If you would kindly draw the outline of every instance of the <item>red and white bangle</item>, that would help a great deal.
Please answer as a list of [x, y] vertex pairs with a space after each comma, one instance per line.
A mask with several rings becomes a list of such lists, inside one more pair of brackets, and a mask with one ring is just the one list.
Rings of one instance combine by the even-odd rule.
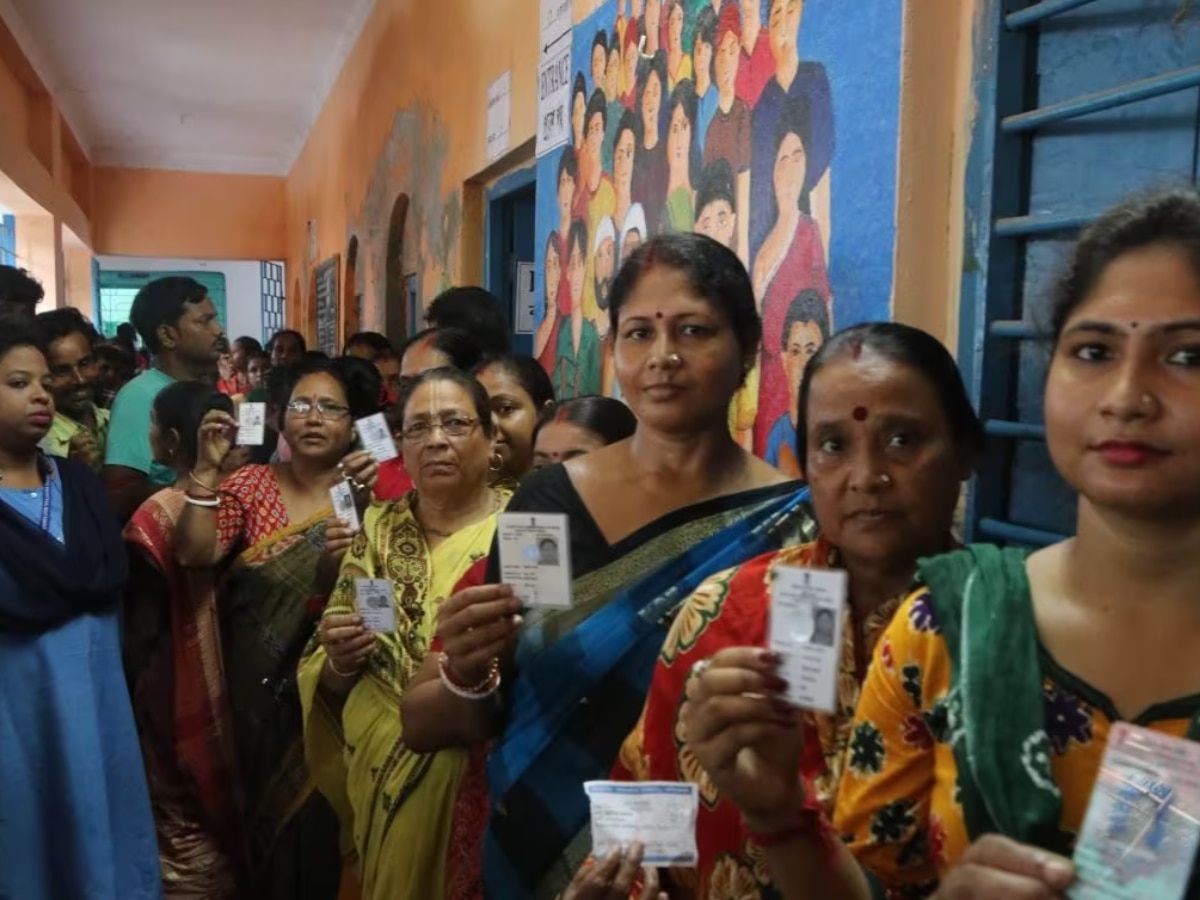
[[812, 799], [810, 794], [799, 807], [795, 809], [781, 825], [768, 831], [760, 831], [753, 828], [749, 823], [745, 822], [748, 842], [763, 849], [779, 847], [801, 837], [814, 837], [821, 848], [822, 856], [828, 859], [835, 855], [837, 840], [820, 804]]
[[498, 659], [493, 658], [490, 664], [488, 675], [480, 682], [473, 686], [463, 686], [454, 681], [449, 669], [449, 659], [445, 653], [439, 653], [438, 663], [440, 680], [448, 691], [461, 698], [471, 700], [482, 700], [492, 695], [499, 689], [501, 682], [500, 668]]

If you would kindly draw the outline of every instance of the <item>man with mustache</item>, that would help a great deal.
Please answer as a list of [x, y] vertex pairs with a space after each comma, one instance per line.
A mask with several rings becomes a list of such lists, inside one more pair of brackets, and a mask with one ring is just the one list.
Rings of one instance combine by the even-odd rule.
[[98, 337], [92, 325], [75, 308], [62, 308], [39, 314], [35, 320], [35, 326], [50, 372], [50, 390], [54, 398], [55, 416], [50, 430], [40, 444], [43, 451], [54, 456], [76, 458], [97, 472], [103, 462], [109, 422], [109, 412], [95, 404], [99, 369], [93, 349]]
[[172, 469], [154, 459], [149, 437], [153, 401], [163, 388], [176, 381], [210, 379], [220, 356], [229, 347], [214, 304], [203, 285], [186, 276], [165, 276], [146, 285], [135, 297], [129, 317], [153, 358], [152, 365], [123, 387], [113, 402], [109, 435], [102, 472], [115, 512], [126, 521], [144, 500], [161, 488], [174, 483], [176, 476]]

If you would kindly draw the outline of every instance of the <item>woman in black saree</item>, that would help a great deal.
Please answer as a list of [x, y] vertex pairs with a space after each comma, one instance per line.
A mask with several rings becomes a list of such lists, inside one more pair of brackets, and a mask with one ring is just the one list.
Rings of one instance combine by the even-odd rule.
[[[617, 380], [640, 423], [633, 437], [531, 475], [513, 498], [508, 511], [565, 513], [569, 518], [573, 606], [566, 610], [524, 610], [507, 587], [494, 584], [457, 593], [440, 609], [440, 654], [432, 653], [401, 705], [409, 745], [422, 751], [494, 740], [489, 766], [490, 820], [485, 846], [485, 893], [496, 898], [555, 897], [590, 851], [584, 780], [607, 777], [622, 740], [637, 722], [655, 659], [675, 610], [704, 577], [783, 544], [813, 536], [806, 489], [737, 446], [728, 429], [728, 405], [756, 358], [762, 328], [748, 276], [734, 253], [701, 234], [671, 234], [652, 239], [629, 258], [614, 283], [609, 308]], [[499, 581], [498, 558], [493, 550], [488, 581]]]

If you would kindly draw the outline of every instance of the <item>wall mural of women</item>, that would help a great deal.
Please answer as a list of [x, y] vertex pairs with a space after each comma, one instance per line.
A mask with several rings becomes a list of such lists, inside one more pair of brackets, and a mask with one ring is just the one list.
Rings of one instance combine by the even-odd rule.
[[[825, 310], [819, 331], [889, 316], [895, 223], [895, 186], [902, 3], [848, 4], [824, 0], [593, 0], [591, 13], [574, 23], [572, 43], [571, 143], [538, 160], [536, 351], [563, 398], [615, 389], [606, 350], [608, 284], [638, 244], [661, 232], [697, 229], [733, 248], [751, 274], [765, 324], [760, 358], [730, 412], [730, 426], [744, 445], [792, 470], [793, 381], [801, 368], [817, 297]], [[810, 318], [794, 323], [800, 296]]]

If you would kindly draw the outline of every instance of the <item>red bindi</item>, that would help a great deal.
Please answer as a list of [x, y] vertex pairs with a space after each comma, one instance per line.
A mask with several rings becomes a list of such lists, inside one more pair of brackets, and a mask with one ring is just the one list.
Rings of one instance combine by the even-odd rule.
[[869, 414], [868, 409], [862, 406], [858, 406], [853, 411], [853, 418], [857, 421], [862, 422], [866, 420]]
[[661, 311], [656, 313], [656, 318], [661, 320], [663, 318], [663, 314]]
[[852, 355], [853, 359], [858, 360], [861, 356], [863, 349], [863, 341], [859, 338], [855, 338], [852, 342]]

